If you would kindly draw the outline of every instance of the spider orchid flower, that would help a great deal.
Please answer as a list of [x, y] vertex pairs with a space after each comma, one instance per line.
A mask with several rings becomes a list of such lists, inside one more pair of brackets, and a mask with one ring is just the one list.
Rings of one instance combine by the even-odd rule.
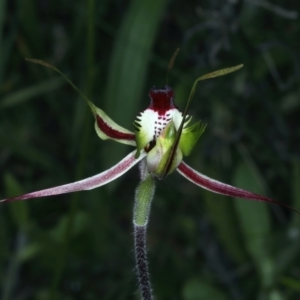
[[0, 202], [8, 202], [56, 195], [97, 188], [116, 179], [140, 162], [140, 171], [141, 181], [136, 190], [133, 221], [135, 234], [135, 248], [137, 269], [142, 296], [142, 299], [152, 299], [152, 295], [147, 266], [145, 241], [146, 231], [149, 215], [151, 202], [154, 195], [155, 185], [155, 179], [162, 179], [176, 170], [181, 175], [196, 185], [215, 193], [229, 196], [279, 204], [295, 211], [293, 208], [269, 198], [229, 185], [208, 177], [195, 170], [183, 161], [183, 157], [188, 156], [203, 133], [206, 126], [199, 121], [190, 126], [192, 117], [187, 115], [188, 106], [194, 94], [197, 83], [202, 80], [224, 75], [238, 70], [242, 65], [213, 72], [197, 78], [193, 85], [187, 105], [183, 114], [174, 103], [175, 96], [171, 87], [167, 86], [160, 89], [154, 87], [149, 90], [150, 105], [136, 117], [134, 124], [135, 131], [128, 130], [118, 125], [102, 110], [96, 107], [90, 100], [86, 98], [70, 80], [55, 67], [40, 60], [28, 59], [30, 61], [52, 69], [60, 73], [87, 102], [95, 119], [95, 129], [99, 137], [104, 140], [110, 139], [136, 148], [118, 163], [109, 169], [99, 174], [80, 181], [29, 193], [14, 197], [1, 200]]
[[[111, 139], [117, 142], [129, 145], [137, 148], [114, 166], [103, 172], [89, 178], [72, 183], [24, 194], [22, 195], [1, 200], [0, 202], [8, 202], [43, 197], [93, 189], [104, 185], [114, 180], [122, 175], [143, 159], [146, 166], [143, 172], [147, 172], [151, 177], [162, 179], [171, 173], [176, 170], [184, 177], [193, 183], [212, 192], [229, 196], [274, 203], [285, 205], [281, 203], [271, 199], [218, 181], [208, 177], [195, 170], [183, 161], [183, 157], [189, 155], [197, 141], [204, 131], [206, 126], [199, 121], [193, 125], [189, 125], [192, 118], [186, 114], [187, 108], [183, 114], [174, 103], [175, 96], [172, 88], [166, 85], [163, 89], [159, 89], [152, 87], [149, 92], [150, 104], [147, 109], [140, 113], [136, 118], [134, 124], [135, 128], [134, 132], [126, 129], [116, 123], [102, 110], [96, 107], [90, 100], [86, 98], [76, 86], [58, 69], [51, 65], [43, 61], [34, 59], [27, 59], [28, 61], [42, 65], [52, 69], [61, 74], [86, 101], [90, 108], [95, 119], [95, 130], [99, 137], [103, 140]], [[194, 93], [196, 85], [198, 81], [224, 75], [240, 69], [242, 65], [225, 69], [210, 73], [200, 77], [195, 81], [189, 99], [189, 103]]]

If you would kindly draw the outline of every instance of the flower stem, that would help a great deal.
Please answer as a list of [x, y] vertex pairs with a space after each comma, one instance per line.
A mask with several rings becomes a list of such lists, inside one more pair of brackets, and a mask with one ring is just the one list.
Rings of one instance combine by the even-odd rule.
[[135, 254], [136, 264], [139, 282], [141, 292], [142, 296], [142, 300], [149, 300], [153, 299], [152, 296], [151, 286], [150, 281], [148, 269], [147, 257], [146, 242], [146, 229], [147, 225], [143, 226], [134, 225], [134, 230], [135, 250]]
[[142, 297], [142, 300], [153, 300], [150, 281], [149, 276], [147, 259], [146, 240], [146, 230], [148, 222], [150, 212], [151, 204], [154, 194], [155, 188], [155, 182], [153, 176], [149, 174], [145, 159], [140, 162], [140, 175], [141, 181], [136, 189], [134, 210], [133, 217], [134, 231], [135, 253], [136, 265], [140, 289]]

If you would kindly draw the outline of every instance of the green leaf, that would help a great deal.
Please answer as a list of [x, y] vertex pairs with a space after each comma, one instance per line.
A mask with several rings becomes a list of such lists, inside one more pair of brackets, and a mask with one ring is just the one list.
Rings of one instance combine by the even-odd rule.
[[190, 279], [185, 285], [183, 288], [183, 294], [182, 296], [184, 300], [210, 300], [214, 299], [219, 300], [226, 300], [228, 299], [225, 294], [216, 287], [206, 282], [202, 279], [194, 278], [195, 279]]
[[[252, 258], [257, 270], [261, 277], [262, 287], [269, 288], [273, 283], [275, 274], [274, 273], [275, 268], [273, 260], [270, 254], [270, 248], [271, 222], [268, 205], [269, 204], [235, 198], [235, 205], [244, 239], [245, 245], [249, 254]], [[247, 164], [241, 161], [236, 170], [233, 182], [235, 186], [261, 194], [265, 193], [262, 189], [257, 172]]]
[[287, 288], [292, 289], [298, 292], [299, 294], [300, 290], [300, 283], [298, 277], [297, 279], [295, 278], [290, 277], [286, 276], [287, 277], [282, 277], [280, 281], [281, 283], [282, 284], [287, 287]]
[[[294, 158], [292, 161], [292, 173], [291, 171], [292, 177], [292, 182], [291, 180], [292, 186], [293, 203], [292, 207], [299, 211], [300, 209], [300, 162], [299, 158]], [[300, 224], [300, 220], [299, 215], [295, 214], [293, 214], [293, 218], [292, 223], [298, 230], [298, 234], [299, 236]]]
[[[74, 238], [83, 233], [87, 227], [89, 223], [89, 218], [88, 213], [81, 211], [77, 211], [74, 217], [74, 222], [73, 224], [71, 237]], [[66, 215], [61, 218], [59, 222], [56, 226], [55, 228], [51, 229], [50, 233], [49, 233], [53, 240], [58, 243], [62, 243], [64, 242], [65, 234], [66, 229], [68, 225], [68, 220], [69, 216]]]
[[27, 42], [29, 41], [31, 49], [34, 49], [33, 53], [44, 53], [43, 49], [45, 44], [42, 41], [40, 21], [38, 15], [38, 6], [35, 1], [29, 0], [22, 0], [18, 2], [18, 14], [20, 19], [22, 30], [25, 34], [27, 38]]
[[37, 243], [33, 243], [26, 245], [21, 249], [19, 251], [16, 255], [16, 258], [20, 264], [25, 262], [31, 259], [37, 255], [41, 250], [42, 247], [41, 247], [40, 243], [36, 242]]
[[[236, 262], [242, 263], [241, 262], [245, 261], [246, 256], [245, 251], [240, 240], [239, 231], [238, 221], [234, 212], [233, 207], [232, 201], [225, 196], [219, 195], [217, 196], [209, 191], [203, 190], [205, 205], [211, 219], [217, 234], [219, 238], [227, 252], [232, 258]], [[206, 171], [205, 174], [212, 174]]]
[[4, 25], [5, 16], [6, 10], [6, 0], [0, 0], [0, 49], [3, 49], [3, 35], [4, 29], [3, 31]]

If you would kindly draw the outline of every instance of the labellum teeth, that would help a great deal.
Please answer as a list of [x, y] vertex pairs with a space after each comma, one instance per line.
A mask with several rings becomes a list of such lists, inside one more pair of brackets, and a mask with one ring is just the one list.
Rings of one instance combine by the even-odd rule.
[[136, 136], [137, 148], [137, 152], [136, 157], [140, 156], [139, 155], [139, 151], [145, 148], [151, 141], [156, 141], [156, 140], [169, 122], [173, 121], [177, 129], [180, 125], [182, 120], [182, 113], [178, 111], [178, 110], [174, 103], [174, 98], [175, 98], [173, 90], [168, 86], [166, 86], [162, 89], [157, 89], [154, 87], [149, 91], [150, 103], [147, 109], [142, 112], [136, 119], [134, 123]]

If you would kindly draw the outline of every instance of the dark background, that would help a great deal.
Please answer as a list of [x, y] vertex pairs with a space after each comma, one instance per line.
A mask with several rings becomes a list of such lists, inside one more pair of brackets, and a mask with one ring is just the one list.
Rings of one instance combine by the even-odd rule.
[[[98, 106], [122, 126], [132, 129], [135, 116], [149, 104], [148, 93], [151, 86], [164, 87], [168, 61], [177, 47], [181, 49], [169, 78], [169, 84], [175, 89], [177, 106], [183, 109], [193, 82], [199, 76], [218, 69], [244, 63], [244, 68], [236, 73], [199, 83], [189, 112], [195, 121], [200, 119], [209, 126], [186, 161], [196, 169], [214, 178], [273, 198], [300, 209], [299, 119], [300, 115], [300, 1], [217, 0], [197, 1], [136, 0], [132, 1], [0, 0], [0, 198], [75, 181], [98, 173], [113, 165], [133, 149], [127, 146], [99, 139], [93, 129], [93, 118], [80, 96], [54, 71], [24, 61], [25, 57], [44, 59], [58, 67]], [[225, 197], [207, 192], [191, 184], [175, 172], [163, 181], [158, 182], [148, 230], [149, 263], [154, 292], [158, 299], [208, 300], [215, 299], [266, 299], [275, 300], [298, 299], [300, 295], [300, 216], [279, 206]], [[35, 299], [39, 300], [54, 299], [139, 299], [134, 267], [132, 225], [133, 194], [138, 181], [138, 168], [136, 167], [116, 181], [98, 190], [0, 205], [0, 299]]]

